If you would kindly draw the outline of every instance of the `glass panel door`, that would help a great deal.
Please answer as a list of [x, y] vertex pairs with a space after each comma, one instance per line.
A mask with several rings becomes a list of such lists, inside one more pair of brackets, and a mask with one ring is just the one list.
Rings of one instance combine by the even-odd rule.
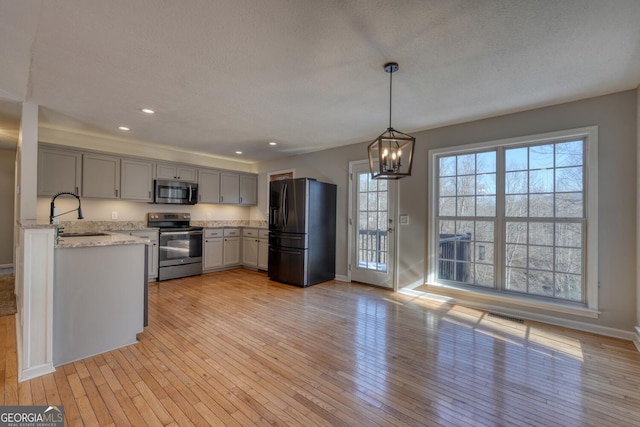
[[393, 288], [395, 228], [396, 182], [391, 180], [373, 180], [370, 173], [368, 163], [352, 163], [351, 195], [352, 194], [350, 223], [352, 236], [351, 261], [351, 279], [355, 281]]

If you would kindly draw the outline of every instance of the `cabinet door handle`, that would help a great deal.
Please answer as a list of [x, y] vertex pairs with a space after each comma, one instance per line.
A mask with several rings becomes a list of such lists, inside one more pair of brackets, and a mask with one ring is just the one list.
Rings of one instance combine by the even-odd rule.
[[115, 189], [115, 196], [118, 197], [118, 194], [119, 190], [117, 189]]
[[220, 198], [220, 202], [223, 202], [223, 197], [221, 194]]
[[75, 191], [76, 195], [79, 195], [79, 189], [77, 185], [75, 188]]
[[148, 192], [148, 197], [151, 198], [151, 191]]

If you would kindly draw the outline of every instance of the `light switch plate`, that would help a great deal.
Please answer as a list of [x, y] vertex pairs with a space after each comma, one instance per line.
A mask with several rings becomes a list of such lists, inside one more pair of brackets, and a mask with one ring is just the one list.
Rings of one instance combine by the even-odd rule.
[[112, 211], [111, 215], [111, 219], [114, 220], [118, 219], [118, 212], [116, 211]]
[[406, 214], [401, 214], [399, 218], [399, 221], [401, 225], [408, 225], [409, 223], [409, 216]]

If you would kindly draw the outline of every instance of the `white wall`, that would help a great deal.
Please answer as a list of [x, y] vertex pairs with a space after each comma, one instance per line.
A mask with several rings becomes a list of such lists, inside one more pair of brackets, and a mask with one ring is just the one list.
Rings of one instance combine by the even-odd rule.
[[[599, 126], [599, 235], [600, 309], [602, 313], [597, 320], [547, 313], [567, 320], [591, 323], [602, 328], [631, 331], [636, 324], [636, 241], [637, 99], [637, 90], [620, 93], [415, 133], [416, 147], [412, 176], [399, 181], [399, 214], [409, 214], [410, 225], [399, 227], [399, 287], [424, 282], [425, 271], [427, 228], [427, 186], [428, 180], [427, 159], [429, 149], [522, 136], [595, 125]], [[338, 211], [336, 260], [336, 275], [347, 275], [348, 161], [365, 160], [368, 141], [363, 143], [259, 164], [259, 207], [252, 214], [266, 219], [266, 178], [267, 172], [295, 168], [297, 178], [307, 176], [338, 185]]]

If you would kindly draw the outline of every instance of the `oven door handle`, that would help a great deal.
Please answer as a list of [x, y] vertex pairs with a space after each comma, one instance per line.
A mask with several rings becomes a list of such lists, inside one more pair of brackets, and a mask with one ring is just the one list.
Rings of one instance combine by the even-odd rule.
[[191, 235], [196, 235], [203, 234], [203, 231], [177, 231], [175, 232], [163, 232], [159, 233], [163, 236], [172, 235], [186, 235], [184, 236]]

